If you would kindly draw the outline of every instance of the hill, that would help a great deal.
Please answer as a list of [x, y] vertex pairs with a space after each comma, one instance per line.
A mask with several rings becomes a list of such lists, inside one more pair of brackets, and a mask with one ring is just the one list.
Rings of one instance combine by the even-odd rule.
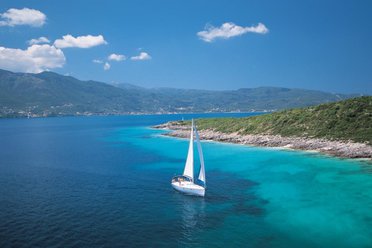
[[372, 145], [372, 96], [363, 96], [342, 101], [315, 106], [297, 109], [293, 109], [256, 116], [243, 118], [225, 118], [199, 119], [197, 123], [200, 130], [210, 129], [216, 131], [224, 133], [237, 133], [240, 135], [254, 134], [267, 135], [279, 135], [285, 137], [324, 138], [328, 140], [334, 140], [362, 142]]
[[82, 81], [70, 76], [65, 76], [50, 72], [43, 72], [38, 74], [24, 73], [15, 73], [8, 71], [0, 70], [0, 117], [39, 116], [70, 115], [81, 115], [100, 114], [104, 115], [115, 114], [148, 113], [215, 112], [230, 112], [269, 111], [314, 105], [326, 102], [332, 102], [352, 97], [354, 95], [343, 95], [309, 90], [267, 87], [222, 91], [195, 90], [189, 89], [157, 88], [149, 89], [127, 84], [110, 85], [105, 83], [93, 81]]

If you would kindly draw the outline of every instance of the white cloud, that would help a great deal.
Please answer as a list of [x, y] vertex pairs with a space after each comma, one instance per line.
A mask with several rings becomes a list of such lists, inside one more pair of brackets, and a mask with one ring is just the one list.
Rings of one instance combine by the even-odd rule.
[[114, 54], [112, 54], [108, 56], [108, 60], [117, 61], [122, 61], [126, 59], [126, 56], [118, 54], [112, 53]]
[[100, 45], [107, 44], [107, 43], [102, 35], [94, 36], [90, 35], [74, 37], [72, 35], [68, 34], [69, 35], [64, 35], [62, 39], [59, 39], [55, 40], [54, 45], [58, 48], [78, 47], [79, 48], [88, 48]]
[[0, 47], [0, 68], [7, 69], [12, 71], [34, 73], [38, 73], [48, 69], [59, 68], [63, 66], [66, 60], [63, 51], [53, 46], [46, 44], [40, 45], [34, 44], [27, 48], [26, 50]]
[[199, 38], [207, 42], [211, 42], [216, 39], [219, 38], [224, 39], [228, 39], [235, 36], [239, 36], [250, 32], [252, 33], [265, 34], [269, 31], [264, 24], [260, 23], [257, 23], [259, 24], [255, 26], [245, 27], [239, 26], [231, 22], [228, 22], [223, 24], [219, 27], [210, 26], [206, 26], [205, 30], [199, 32], [196, 34], [200, 37]]
[[35, 27], [40, 27], [44, 25], [46, 21], [46, 15], [38, 10], [26, 8], [20, 9], [16, 9], [13, 8], [9, 9], [5, 12], [0, 14], [0, 26], [10, 26], [12, 27], [18, 25], [27, 25]]
[[109, 70], [111, 67], [111, 65], [107, 62], [106, 62], [103, 67], [104, 70]]
[[103, 61], [98, 59], [95, 59], [91, 61], [94, 63], [100, 64], [105, 63]]
[[141, 52], [138, 56], [135, 56], [131, 57], [131, 60], [150, 60], [152, 58], [149, 54], [145, 52]]
[[50, 43], [50, 40], [48, 38], [44, 37], [40, 37], [36, 39], [32, 39], [28, 41], [28, 44], [31, 45], [37, 44]]

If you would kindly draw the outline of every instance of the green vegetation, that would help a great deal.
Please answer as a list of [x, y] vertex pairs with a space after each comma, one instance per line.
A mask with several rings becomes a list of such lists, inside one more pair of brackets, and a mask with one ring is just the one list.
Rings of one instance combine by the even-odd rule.
[[331, 140], [341, 140], [345, 141], [350, 140], [372, 144], [372, 96], [366, 96], [311, 107], [296, 109], [292, 109], [274, 113], [244, 118], [222, 118], [200, 119], [197, 120], [198, 129], [211, 129], [225, 133], [231, 133], [236, 132], [240, 134], [268, 134], [286, 136], [311, 137], [314, 138], [325, 138]]
[[106, 114], [151, 113], [160, 113], [221, 112], [240, 111], [244, 112], [257, 111], [268, 111], [308, 106], [328, 102], [332, 102], [349, 98], [356, 95], [346, 95], [299, 89], [294, 89], [267, 87], [222, 91], [193, 90], [187, 89], [158, 88], [150, 89], [124, 84], [111, 85], [93, 81], [82, 81], [69, 76], [64, 76], [51, 72], [45, 72], [37, 74], [25, 73], [15, 73], [8, 71], [0, 70], [0, 117], [39, 116]]

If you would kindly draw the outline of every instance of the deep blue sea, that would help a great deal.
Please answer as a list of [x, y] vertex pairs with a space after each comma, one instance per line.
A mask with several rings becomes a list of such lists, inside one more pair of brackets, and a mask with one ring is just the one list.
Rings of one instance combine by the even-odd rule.
[[[0, 247], [286, 247], [372, 247], [372, 163], [333, 158], [315, 153], [252, 147], [211, 142], [202, 142], [204, 153], [208, 186], [205, 198], [182, 195], [171, 188], [170, 181], [173, 175], [182, 173], [188, 146], [188, 140], [160, 136], [165, 131], [150, 129], [151, 125], [184, 118], [217, 116], [216, 115], [172, 115], [77, 117], [22, 119], [0, 119]], [[240, 116], [248, 114], [218, 114]]]

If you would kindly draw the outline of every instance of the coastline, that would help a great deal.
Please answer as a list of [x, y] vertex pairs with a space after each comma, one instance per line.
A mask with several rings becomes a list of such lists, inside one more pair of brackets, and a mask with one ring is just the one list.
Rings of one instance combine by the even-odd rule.
[[[208, 129], [209, 130], [198, 130], [199, 134], [201, 140], [210, 140], [220, 142], [230, 143], [263, 147], [269, 147], [285, 149], [300, 150], [312, 152], [318, 152], [337, 157], [343, 158], [372, 160], [372, 147], [366, 144], [349, 141], [348, 142], [338, 141], [332, 141], [324, 139], [301, 137], [285, 137], [278, 135], [241, 135], [237, 133], [233, 133], [227, 134]], [[158, 125], [152, 127], [156, 129], [168, 130], [172, 131], [162, 135], [180, 138], [189, 138], [189, 127], [180, 125], [178, 122], [168, 122]]]
[[79, 117], [102, 116], [131, 116], [146, 115], [144, 116], [152, 115], [156, 116], [157, 115], [184, 115], [207, 114], [263, 114], [270, 113], [275, 110], [254, 110], [250, 111], [222, 111], [216, 112], [212, 111], [200, 112], [133, 112], [111, 113], [96, 113], [90, 112], [63, 114], [59, 113], [55, 114], [31, 114], [31, 115], [15, 113], [16, 114], [10, 114], [5, 115], [0, 112], [0, 119], [27, 119], [38, 118], [61, 117]]

